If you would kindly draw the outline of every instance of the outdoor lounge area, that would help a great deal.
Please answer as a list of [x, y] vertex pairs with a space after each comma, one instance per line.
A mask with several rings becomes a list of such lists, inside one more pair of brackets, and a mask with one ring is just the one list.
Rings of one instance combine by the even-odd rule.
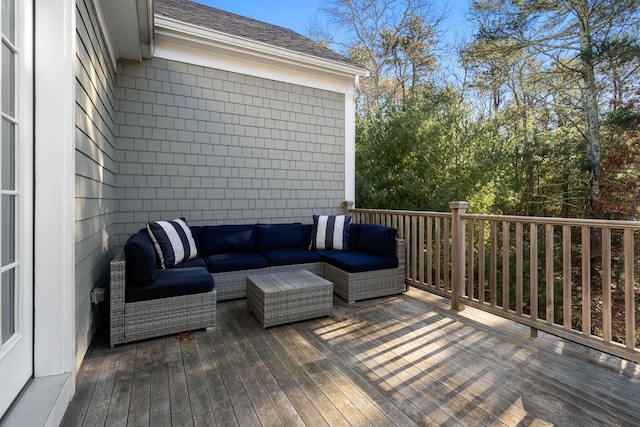
[[[16, 7], [2, 10], [5, 46], [3, 91], [4, 121], [3, 169], [2, 220], [2, 289], [0, 296], [0, 426], [103, 425], [313, 425], [638, 425], [640, 415], [640, 222], [500, 216], [466, 212], [467, 202], [450, 201], [451, 212], [366, 210], [356, 196], [356, 113], [359, 94], [369, 72], [360, 65], [291, 30], [186, 0], [9, 0]], [[228, 268], [221, 261], [239, 258], [236, 249], [203, 251], [191, 276], [156, 265], [153, 247], [147, 286], [159, 282], [169, 285], [154, 296], [126, 294], [124, 253], [129, 239], [151, 223], [185, 218], [192, 230], [239, 228], [262, 230], [280, 224], [311, 225], [314, 216], [352, 215], [352, 223], [396, 229], [384, 269], [345, 269], [344, 256], [319, 249], [315, 261], [283, 260], [278, 255], [313, 251], [305, 244], [283, 247], [265, 245], [244, 251], [263, 266]], [[294, 292], [267, 297], [269, 281], [246, 272], [268, 268], [271, 280], [289, 267], [313, 264], [318, 299], [306, 298], [297, 274]], [[163, 294], [177, 277], [195, 283], [198, 297]], [[292, 299], [304, 299], [303, 310], [277, 310]], [[359, 250], [366, 253], [374, 246], [370, 238]], [[183, 325], [186, 316], [200, 317]], [[589, 244], [594, 235], [602, 245]]]
[[201, 330], [181, 339], [174, 335], [109, 348], [106, 330], [96, 335], [77, 376], [78, 388], [63, 421], [64, 426], [125, 425], [311, 425], [399, 425], [505, 425], [510, 426], [539, 425], [588, 426], [595, 425], [637, 425], [640, 408], [640, 365], [545, 334], [531, 339], [528, 329], [506, 320], [472, 309], [456, 312], [449, 309], [449, 301], [412, 287], [406, 294], [363, 301], [350, 305], [335, 295], [332, 316], [263, 329], [242, 299], [218, 303], [216, 330], [208, 332]]

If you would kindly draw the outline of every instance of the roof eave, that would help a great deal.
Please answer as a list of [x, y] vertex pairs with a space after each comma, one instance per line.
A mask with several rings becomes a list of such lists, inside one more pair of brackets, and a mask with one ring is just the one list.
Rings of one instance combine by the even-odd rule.
[[156, 33], [179, 40], [195, 42], [199, 44], [215, 46], [233, 52], [239, 52], [272, 61], [285, 62], [308, 68], [313, 68], [319, 71], [348, 76], [368, 76], [368, 71], [364, 68], [283, 48], [251, 39], [245, 38], [187, 23], [155, 14], [155, 25]]

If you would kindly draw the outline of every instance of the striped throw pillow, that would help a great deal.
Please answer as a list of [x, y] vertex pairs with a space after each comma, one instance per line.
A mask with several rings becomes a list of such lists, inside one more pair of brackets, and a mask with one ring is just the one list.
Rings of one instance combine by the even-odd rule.
[[154, 246], [160, 262], [160, 267], [163, 269], [179, 264], [180, 262], [192, 259], [197, 256], [197, 248], [190, 229], [183, 218], [170, 221], [160, 221], [147, 223], [147, 229]]
[[311, 249], [324, 250], [348, 250], [348, 236], [349, 224], [351, 219], [350, 215], [327, 216], [313, 215], [313, 229], [312, 234]]

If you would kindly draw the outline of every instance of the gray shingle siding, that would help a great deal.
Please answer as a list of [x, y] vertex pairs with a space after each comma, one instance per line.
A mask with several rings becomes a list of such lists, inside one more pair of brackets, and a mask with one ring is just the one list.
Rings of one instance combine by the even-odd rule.
[[208, 224], [299, 221], [309, 224], [312, 214], [339, 212], [344, 193], [345, 98], [342, 94], [155, 58], [142, 64], [119, 63], [115, 93], [121, 114], [115, 115], [120, 135], [116, 138], [119, 173], [116, 177], [118, 208], [117, 227], [121, 243], [147, 221], [184, 216], [193, 224]]
[[115, 70], [106, 52], [104, 40], [100, 32], [96, 15], [91, 2], [87, 0], [76, 0], [77, 37], [76, 60], [76, 161], [75, 191], [76, 281], [75, 288], [76, 354], [79, 359], [85, 354], [97, 326], [97, 311], [90, 303], [90, 291], [95, 285], [106, 286], [111, 243], [110, 238], [113, 234], [116, 215], [115, 185], [117, 168], [115, 150]]

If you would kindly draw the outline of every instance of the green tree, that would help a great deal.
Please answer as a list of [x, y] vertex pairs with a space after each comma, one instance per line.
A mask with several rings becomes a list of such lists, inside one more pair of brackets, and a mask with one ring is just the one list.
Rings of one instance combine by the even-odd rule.
[[429, 0], [328, 0], [328, 5], [323, 10], [333, 25], [344, 30], [348, 36], [346, 41], [335, 40], [327, 31], [323, 32], [315, 28], [313, 32], [314, 37], [330, 44], [340, 46], [347, 56], [367, 69], [371, 75], [361, 81], [362, 97], [359, 108], [369, 112], [376, 112], [388, 97], [395, 102], [402, 102], [403, 96], [407, 94], [411, 87], [423, 82], [435, 65], [433, 49], [436, 31], [442, 17], [435, 13]]
[[[588, 184], [586, 214], [593, 217], [599, 217], [603, 214], [597, 210], [602, 180], [600, 123], [603, 101], [601, 88], [598, 83], [597, 69], [611, 51], [605, 48], [612, 45], [610, 41], [621, 40], [630, 35], [637, 36], [639, 0], [562, 0], [558, 1], [542, 0], [478, 0], [473, 2], [472, 11], [482, 17], [475, 41], [485, 47], [499, 41], [500, 55], [526, 58], [535, 57], [544, 65], [543, 72], [549, 76], [557, 76], [562, 73], [566, 87], [556, 87], [560, 91], [568, 90], [569, 95], [574, 93], [577, 87], [580, 92], [580, 98], [576, 100], [574, 113], [582, 118], [579, 130], [584, 141], [582, 164], [587, 175]], [[493, 57], [485, 56], [488, 63]], [[487, 52], [497, 54], [495, 49]]]

